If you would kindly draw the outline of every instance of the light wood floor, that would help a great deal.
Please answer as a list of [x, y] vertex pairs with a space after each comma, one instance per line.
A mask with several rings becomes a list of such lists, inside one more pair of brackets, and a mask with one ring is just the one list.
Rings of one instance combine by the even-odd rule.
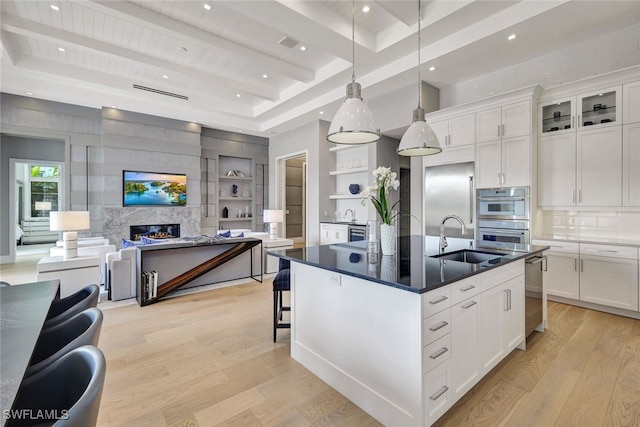
[[[108, 369], [98, 422], [99, 426], [205, 426], [222, 425], [245, 426], [375, 426], [377, 422], [289, 357], [289, 330], [280, 330], [278, 343], [273, 344], [271, 327], [272, 303], [271, 282], [267, 280], [167, 300], [144, 308], [129, 306], [104, 311], [105, 318], [99, 345], [107, 358]], [[640, 321], [551, 302], [549, 306], [549, 328], [544, 334], [534, 333], [525, 352], [516, 350], [510, 355], [436, 423], [440, 426], [640, 426]]]

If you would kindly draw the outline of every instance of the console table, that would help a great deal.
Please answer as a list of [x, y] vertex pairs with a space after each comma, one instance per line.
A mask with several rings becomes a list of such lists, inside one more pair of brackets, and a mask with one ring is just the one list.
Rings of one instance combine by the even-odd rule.
[[72, 294], [88, 285], [93, 283], [98, 285], [102, 282], [101, 273], [100, 256], [96, 255], [89, 255], [66, 259], [61, 256], [42, 257], [37, 264], [37, 279], [40, 281], [58, 279], [60, 280], [60, 294], [63, 298]]
[[[242, 238], [228, 238], [220, 240], [206, 240], [178, 243], [174, 242], [145, 245], [137, 247], [138, 253], [136, 271], [136, 299], [141, 307], [156, 302], [162, 297], [175, 290], [245, 278], [252, 278], [262, 283], [262, 240], [257, 238], [244, 237]], [[152, 286], [154, 290], [150, 293], [148, 286]], [[153, 283], [149, 285], [149, 276]]]
[[59, 287], [59, 280], [46, 281], [5, 287], [0, 287], [0, 364], [2, 368], [2, 375], [0, 381], [0, 414], [4, 414], [12, 405], [22, 380], [53, 299], [58, 291]]

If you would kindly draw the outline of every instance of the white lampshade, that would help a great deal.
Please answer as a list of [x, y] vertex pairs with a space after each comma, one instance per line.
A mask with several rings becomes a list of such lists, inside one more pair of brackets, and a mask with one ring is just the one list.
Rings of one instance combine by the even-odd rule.
[[414, 112], [413, 121], [403, 136], [397, 149], [397, 154], [404, 156], [424, 156], [436, 154], [442, 151], [437, 137], [433, 130], [426, 122], [424, 109], [418, 107]]
[[360, 94], [361, 90], [359, 83], [353, 81], [347, 85], [347, 97], [336, 113], [331, 123], [326, 139], [331, 142], [339, 144], [362, 144], [375, 142], [381, 138], [380, 132], [377, 128], [373, 117], [367, 105], [362, 99]]
[[52, 211], [50, 214], [50, 231], [60, 231], [81, 230], [90, 229], [90, 218], [89, 211]]
[[39, 210], [46, 211], [51, 210], [52, 206], [51, 202], [37, 201], [35, 203], [35, 210]]
[[263, 221], [267, 223], [276, 223], [283, 222], [284, 218], [284, 215], [282, 210], [264, 210], [263, 217]]

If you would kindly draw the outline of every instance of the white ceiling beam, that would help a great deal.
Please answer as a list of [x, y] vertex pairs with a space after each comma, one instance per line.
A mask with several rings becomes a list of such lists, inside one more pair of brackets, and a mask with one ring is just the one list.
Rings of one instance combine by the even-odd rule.
[[[206, 50], [217, 49], [235, 57], [239, 61], [253, 65], [259, 63], [261, 67], [268, 71], [280, 73], [298, 81], [307, 82], [313, 81], [314, 77], [313, 71], [297, 65], [268, 55], [262, 52], [195, 27], [175, 20], [148, 9], [136, 5], [132, 3], [119, 1], [97, 1], [91, 0], [84, 5], [150, 29], [166, 34], [171, 33], [175, 38], [185, 40]], [[246, 57], [253, 58], [249, 63]], [[253, 20], [255, 15], [250, 15]]]
[[415, 11], [413, 7], [408, 7], [402, 2], [383, 0], [373, 0], [375, 4], [394, 18], [402, 23], [406, 26], [412, 26], [417, 23], [416, 14], [417, 16], [417, 1], [411, 3], [415, 5]]
[[5, 31], [0, 31], [0, 41], [2, 44], [3, 50], [6, 54], [7, 57], [14, 66], [18, 60], [22, 57], [21, 56], [14, 47], [11, 38], [11, 34]]
[[157, 58], [124, 48], [30, 21], [11, 15], [5, 15], [1, 24], [3, 30], [27, 37], [32, 37], [66, 46], [72, 46], [77, 49], [86, 51], [87, 50], [105, 54], [111, 57], [140, 65], [157, 67], [161, 72], [170, 71], [181, 74], [186, 77], [196, 78], [202, 81], [203, 86], [212, 86], [221, 87], [244, 93], [268, 101], [276, 101], [280, 98], [277, 90], [265, 85], [258, 85], [247, 82], [240, 82]]

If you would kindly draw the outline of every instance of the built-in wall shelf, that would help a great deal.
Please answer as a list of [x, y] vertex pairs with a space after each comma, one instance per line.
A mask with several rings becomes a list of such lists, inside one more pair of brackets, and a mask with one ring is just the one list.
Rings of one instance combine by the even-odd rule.
[[226, 176], [220, 176], [219, 178], [220, 180], [239, 181], [251, 181], [252, 179], [252, 177], [248, 176], [250, 177], [244, 176], [245, 177], [235, 176], [228, 176], [224, 175]]
[[330, 170], [329, 175], [336, 175], [351, 174], [356, 173], [367, 172], [369, 171], [368, 167], [356, 167], [358, 168], [353, 168], [338, 170], [331, 171]]
[[342, 199], [359, 199], [362, 197], [358, 194], [354, 195], [350, 194], [335, 194], [329, 196], [329, 199], [335, 199], [333, 200]]
[[251, 197], [230, 197], [226, 196], [228, 197], [219, 197], [220, 202], [221, 201], [225, 200], [234, 201], [251, 201], [254, 199]]
[[252, 221], [253, 219], [253, 217], [243, 217], [239, 218], [235, 217], [233, 218], [220, 218], [219, 221], [222, 222], [233, 222], [248, 221]]

